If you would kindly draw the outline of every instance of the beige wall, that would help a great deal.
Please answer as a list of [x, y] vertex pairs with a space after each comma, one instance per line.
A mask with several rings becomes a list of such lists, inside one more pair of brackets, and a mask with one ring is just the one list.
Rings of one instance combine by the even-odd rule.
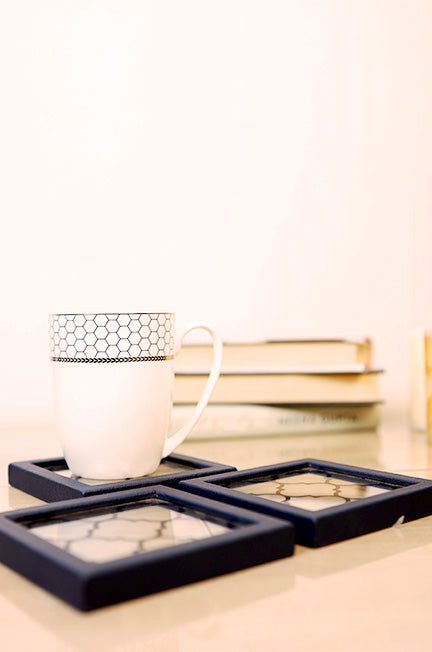
[[46, 344], [47, 312], [83, 310], [177, 310], [179, 323], [200, 317], [213, 321], [224, 338], [370, 335], [375, 338], [378, 362], [388, 370], [382, 387], [388, 400], [407, 398], [408, 334], [412, 325], [432, 325], [429, 244], [432, 239], [430, 177], [432, 79], [430, 74], [432, 3], [427, 0], [216, 1], [78, 0], [18, 0], [0, 4], [1, 146], [1, 363], [0, 422], [46, 420], [50, 418], [50, 378]]

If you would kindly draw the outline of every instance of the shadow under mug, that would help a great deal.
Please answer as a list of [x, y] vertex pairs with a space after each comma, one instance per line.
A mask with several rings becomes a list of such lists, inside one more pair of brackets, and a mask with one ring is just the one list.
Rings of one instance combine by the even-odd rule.
[[[54, 364], [56, 426], [66, 461], [71, 472], [79, 477], [99, 479], [120, 479], [143, 476], [154, 472], [162, 459], [171, 453], [186, 437], [196, 424], [206, 405], [219, 375], [222, 358], [222, 344], [213, 327], [205, 322], [189, 323], [175, 341], [175, 315], [171, 313], [101, 313], [95, 314], [50, 314], [50, 357]], [[210, 334], [213, 344], [213, 363], [206, 386], [193, 414], [184, 426], [168, 438], [174, 377], [174, 359], [186, 334], [195, 329], [203, 329]]]

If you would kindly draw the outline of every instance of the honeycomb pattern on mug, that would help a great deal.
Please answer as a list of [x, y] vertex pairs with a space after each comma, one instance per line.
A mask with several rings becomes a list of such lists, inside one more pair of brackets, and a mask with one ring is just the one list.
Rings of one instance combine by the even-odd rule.
[[170, 313], [148, 313], [142, 314], [110, 313], [108, 314], [62, 314], [50, 316], [50, 346], [51, 360], [60, 361], [129, 361], [154, 359], [158, 360], [171, 359], [174, 353], [174, 315]]

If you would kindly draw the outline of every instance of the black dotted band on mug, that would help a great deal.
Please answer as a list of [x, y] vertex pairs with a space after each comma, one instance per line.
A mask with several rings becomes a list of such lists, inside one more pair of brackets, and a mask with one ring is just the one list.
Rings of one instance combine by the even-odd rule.
[[50, 359], [55, 362], [92, 363], [110, 363], [150, 361], [163, 361], [172, 360], [175, 356], [135, 356], [137, 357], [117, 358], [109, 358], [105, 357], [93, 358], [51, 357]]

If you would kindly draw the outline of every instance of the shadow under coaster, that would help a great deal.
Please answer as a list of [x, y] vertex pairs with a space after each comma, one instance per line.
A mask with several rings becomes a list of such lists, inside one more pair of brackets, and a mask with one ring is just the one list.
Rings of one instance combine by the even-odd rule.
[[64, 458], [58, 458], [16, 462], [9, 464], [8, 473], [10, 485], [37, 498], [49, 502], [91, 496], [137, 488], [142, 488], [157, 485], [176, 487], [180, 481], [235, 470], [235, 467], [201, 459], [178, 454], [172, 454], [161, 461], [157, 470], [152, 475], [122, 480], [94, 480], [73, 476], [69, 470]]

